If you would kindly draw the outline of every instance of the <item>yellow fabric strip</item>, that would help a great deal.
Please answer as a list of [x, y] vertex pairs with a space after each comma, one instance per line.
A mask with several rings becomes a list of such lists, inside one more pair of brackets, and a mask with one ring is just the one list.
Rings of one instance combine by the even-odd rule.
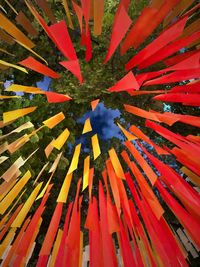
[[39, 183], [35, 189], [34, 189], [29, 197], [25, 203], [15, 219], [12, 224], [11, 227], [21, 227], [22, 224], [28, 213], [34, 202], [36, 197], [38, 194], [41, 187], [43, 183], [41, 183], [43, 182]]
[[37, 107], [31, 107], [27, 108], [19, 109], [15, 110], [6, 112], [3, 113], [3, 122], [5, 123], [16, 120], [17, 119], [30, 113], [36, 110]]
[[79, 158], [81, 148], [81, 144], [78, 144], [75, 148], [75, 149], [71, 163], [67, 174], [69, 174], [73, 172], [73, 171], [77, 169]]
[[59, 229], [57, 234], [56, 241], [55, 241], [53, 249], [51, 258], [50, 262], [49, 267], [53, 267], [55, 266], [55, 262], [58, 251], [61, 241], [63, 233], [63, 230]]
[[57, 138], [53, 143], [53, 147], [54, 147], [59, 150], [61, 149], [67, 140], [70, 134], [69, 130], [66, 128]]
[[0, 99], [6, 99], [17, 98], [21, 98], [21, 96], [17, 96], [11, 95], [13, 96], [4, 95], [0, 95]]
[[72, 178], [72, 174], [71, 172], [68, 176], [67, 174], [65, 178], [59, 194], [57, 200], [57, 202], [66, 203], [68, 195], [69, 190], [71, 183]]
[[36, 201], [42, 198], [44, 195], [49, 185], [54, 174], [55, 173], [52, 173], [49, 179], [44, 187], [39, 195], [37, 196]]
[[65, 117], [63, 113], [61, 112], [52, 117], [44, 121], [43, 122], [44, 125], [51, 129], [53, 128], [63, 120], [64, 120]]
[[48, 64], [48, 63], [43, 57], [38, 54], [33, 50], [29, 47], [21, 42], [17, 40], [15, 40], [16, 42], [27, 50], [29, 51], [44, 62], [47, 66]]
[[83, 181], [82, 192], [88, 185], [89, 179], [90, 163], [90, 156], [87, 156], [84, 161], [84, 166], [83, 177]]
[[28, 71], [24, 68], [10, 63], [2, 60], [0, 60], [0, 65], [2, 65], [6, 67], [11, 67], [19, 70], [23, 72], [28, 74]]
[[118, 126], [123, 133], [127, 139], [128, 140], [130, 141], [138, 139], [138, 138], [129, 132], [118, 123], [117, 124]]
[[10, 230], [0, 246], [0, 258], [2, 259], [3, 254], [9, 245], [12, 241], [15, 235], [15, 233], [16, 229], [14, 228], [12, 229], [10, 229]]
[[113, 167], [118, 178], [125, 179], [125, 177], [124, 172], [118, 157], [114, 148], [113, 147], [110, 151], [109, 149], [109, 153], [108, 151]]
[[92, 135], [92, 139], [91, 137], [93, 152], [94, 160], [96, 160], [96, 159], [101, 153], [101, 152], [100, 148], [97, 134], [96, 133], [93, 137]]
[[25, 86], [16, 84], [12, 84], [12, 85], [8, 87], [5, 91], [12, 92], [19, 92], [30, 93], [37, 94], [35, 93], [44, 94], [46, 93], [39, 88], [35, 87], [33, 87]]
[[86, 120], [84, 124], [84, 127], [82, 133], [83, 134], [87, 133], [88, 132], [92, 131], [91, 123], [90, 122], [90, 118], [86, 119]]
[[69, 25], [70, 28], [73, 29], [74, 29], [74, 28], [71, 18], [70, 11], [68, 5], [67, 0], [62, 0], [63, 5], [66, 13]]
[[1, 13], [0, 14], [0, 27], [3, 29], [14, 38], [17, 40], [18, 40], [27, 46], [31, 48], [32, 48], [36, 45], [22, 32], [8, 19]]
[[29, 180], [31, 176], [31, 175], [30, 171], [27, 171], [24, 175], [17, 183], [9, 192], [6, 196], [0, 203], [0, 214], [4, 214], [5, 212], [12, 203], [17, 196]]

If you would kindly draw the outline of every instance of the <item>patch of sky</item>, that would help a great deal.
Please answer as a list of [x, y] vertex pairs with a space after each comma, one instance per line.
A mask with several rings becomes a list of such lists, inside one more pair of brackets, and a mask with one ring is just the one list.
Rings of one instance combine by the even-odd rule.
[[[79, 123], [84, 125], [85, 120], [90, 117], [90, 120], [92, 128], [92, 135], [97, 134], [100, 140], [106, 142], [104, 141], [109, 142], [113, 137], [119, 139], [119, 140], [124, 142], [125, 138], [121, 132], [121, 131], [115, 122], [115, 120], [122, 122], [121, 113], [118, 109], [114, 109], [108, 108], [105, 106], [103, 102], [98, 104], [98, 105], [94, 111], [89, 111], [82, 116], [81, 118], [77, 119], [77, 123]], [[88, 136], [89, 135], [85, 134], [80, 136], [80, 138], [78, 138], [77, 143], [82, 143], [84, 151], [89, 153], [89, 149], [87, 146], [87, 142]]]

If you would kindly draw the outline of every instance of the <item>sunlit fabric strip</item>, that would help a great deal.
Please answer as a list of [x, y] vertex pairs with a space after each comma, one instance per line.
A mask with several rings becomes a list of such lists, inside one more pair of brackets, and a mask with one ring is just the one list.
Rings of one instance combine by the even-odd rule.
[[132, 22], [132, 21], [128, 15], [123, 5], [121, 5], [117, 11], [114, 21], [113, 26], [110, 44], [106, 57], [104, 63], [106, 63], [111, 57], [114, 53], [120, 43], [128, 30]]
[[30, 107], [28, 108], [19, 109], [15, 110], [6, 112], [3, 113], [3, 122], [5, 123], [10, 122], [15, 120], [32, 112], [35, 110], [36, 110], [37, 107]]
[[0, 14], [0, 27], [3, 29], [14, 38], [17, 40], [18, 40], [26, 45], [31, 48], [33, 48], [35, 46], [33, 42], [25, 35], [9, 20], [1, 13]]
[[9, 219], [7, 223], [5, 224], [3, 229], [0, 233], [0, 241], [2, 240], [4, 236], [7, 232], [7, 231], [10, 227], [12, 223], [20, 211], [23, 205], [24, 204], [20, 204], [18, 207]]
[[164, 93], [167, 91], [163, 90], [151, 90], [145, 91], [147, 90], [143, 90], [139, 91], [131, 91], [127, 92], [130, 94], [128, 95], [135, 96], [149, 94], [155, 94]]
[[164, 23], [163, 21], [164, 26], [168, 25], [173, 19], [177, 17], [187, 9], [193, 2], [193, 0], [183, 0], [181, 1], [173, 8], [171, 13], [169, 15], [164, 21]]
[[65, 119], [65, 117], [63, 113], [61, 112], [57, 114], [44, 121], [43, 122], [44, 125], [51, 129], [53, 128], [63, 120]]
[[155, 181], [157, 180], [157, 176], [150, 166], [135, 147], [130, 141], [127, 141], [124, 143], [127, 148], [128, 148], [131, 153], [143, 170], [149, 179], [152, 185], [154, 185]]
[[56, 23], [56, 19], [52, 11], [49, 6], [48, 2], [45, 0], [36, 0], [37, 5], [43, 10], [49, 19], [50, 19], [51, 23]]
[[121, 204], [119, 192], [117, 181], [118, 177], [116, 175], [114, 171], [114, 169], [110, 160], [107, 160], [106, 163], [106, 167], [108, 174], [110, 182], [110, 184], [112, 191], [115, 204], [117, 211], [119, 217], [121, 213]]
[[83, 27], [83, 13], [82, 8], [78, 5], [72, 0], [72, 4], [77, 17], [80, 29], [81, 34], [82, 33]]
[[55, 262], [58, 251], [62, 237], [63, 231], [60, 229], [59, 229], [57, 234], [56, 239], [54, 244], [52, 253], [50, 261], [49, 266], [52, 267], [55, 265]]
[[108, 229], [108, 222], [107, 209], [105, 196], [103, 191], [103, 187], [100, 180], [99, 185], [99, 198], [100, 218], [100, 225], [102, 240], [102, 249], [103, 259], [103, 263], [105, 267], [113, 267], [117, 266], [117, 261], [114, 246], [111, 233], [110, 235]]
[[8, 248], [14, 238], [16, 230], [16, 228], [11, 228], [6, 236], [3, 241], [1, 245], [0, 246], [0, 256], [1, 260], [3, 258], [3, 254], [5, 253], [7, 246]]
[[72, 99], [72, 98], [67, 95], [62, 94], [53, 92], [45, 92], [46, 98], [47, 96], [47, 101], [50, 103], [60, 103], [68, 101]]
[[107, 176], [107, 172], [105, 169], [102, 173], [102, 176], [105, 184], [107, 196], [106, 199], [107, 205], [108, 225], [108, 230], [110, 234], [121, 231], [120, 230], [119, 222], [119, 218], [118, 214], [120, 213], [120, 207], [119, 198], [121, 202], [123, 200], [119, 197], [121, 197], [120, 192], [118, 189], [118, 185], [117, 181], [121, 180], [117, 178], [115, 174], [111, 164], [109, 160], [106, 163], [109, 176], [110, 183], [116, 205], [112, 203], [111, 196], [109, 192], [108, 181]]
[[14, 40], [13, 38], [1, 29], [0, 30], [0, 40], [4, 41], [5, 42], [10, 45], [13, 45], [15, 41]]
[[62, 186], [57, 199], [57, 202], [66, 203], [68, 196], [69, 190], [71, 183], [72, 177], [72, 173], [67, 175], [66, 176], [65, 178]]
[[6, 196], [0, 203], [0, 213], [2, 214], [6, 213], [5, 212], [12, 203], [17, 196], [29, 180], [31, 178], [31, 174], [30, 171], [27, 171], [24, 175], [17, 183], [9, 192]]
[[171, 126], [175, 123], [179, 121], [180, 122], [198, 127], [200, 127], [199, 117], [195, 116], [185, 115], [172, 113], [170, 112], [159, 113], [152, 110], [153, 111], [146, 111], [133, 106], [125, 105], [125, 110], [135, 115], [139, 116], [159, 122], [163, 122]]
[[10, 249], [3, 262], [2, 263], [2, 267], [4, 267], [8, 266], [9, 263], [13, 257], [16, 250], [23, 235], [30, 221], [30, 218], [27, 218], [20, 230], [20, 231], [13, 243], [11, 248]]
[[165, 31], [161, 33], [158, 37], [143, 49], [126, 64], [126, 70], [129, 70], [142, 62], [154, 54], [162, 48], [166, 46], [166, 45], [174, 40], [181, 35], [185, 26], [186, 22], [188, 18], [186, 17], [174, 24], [169, 28]]
[[67, 208], [65, 219], [63, 232], [62, 237], [58, 251], [55, 261], [55, 267], [58, 267], [63, 266], [63, 262], [65, 251], [65, 243], [68, 232], [68, 230], [70, 219], [72, 209], [73, 205], [73, 202], [70, 202], [68, 207]]
[[98, 99], [91, 101], [92, 112], [93, 111], [95, 110], [97, 106], [100, 101], [100, 99]]
[[186, 28], [183, 33], [181, 37], [185, 37], [189, 35], [193, 32], [198, 31], [200, 29], [199, 27], [200, 19], [197, 19], [187, 27]]
[[88, 180], [89, 188], [89, 198], [91, 201], [92, 195], [93, 182], [94, 176], [94, 168], [91, 168], [89, 172], [89, 182]]
[[46, 168], [49, 164], [49, 162], [47, 162], [42, 168], [35, 179], [34, 180], [33, 187], [35, 185], [43, 173]]
[[73, 29], [74, 29], [74, 28], [71, 17], [70, 11], [68, 5], [67, 0], [62, 0], [63, 5], [66, 13], [69, 25], [70, 28]]
[[54, 147], [53, 148], [53, 143], [55, 140], [54, 138], [46, 147], [44, 150], [46, 157], [48, 158], [52, 151]]
[[67, 140], [70, 134], [69, 130], [66, 128], [57, 138], [53, 143], [53, 146], [59, 150], [61, 149]]
[[143, 84], [146, 86], [161, 84], [165, 84], [182, 81], [184, 80], [188, 80], [200, 77], [200, 68], [196, 68], [198, 69], [192, 69], [178, 70], [169, 74], [161, 76], [161, 77], [154, 79], [148, 81]]
[[132, 134], [124, 128], [118, 123], [117, 124], [118, 126], [123, 133], [127, 139], [128, 140], [130, 140], [128, 141], [139, 139], [137, 137]]
[[196, 51], [197, 51], [199, 50], [195, 50], [191, 51], [188, 51], [184, 53], [180, 53], [176, 55], [163, 60], [163, 62], [167, 67], [172, 66], [175, 64], [176, 64], [187, 58], [196, 53]]
[[88, 118], [87, 120], [86, 118], [83, 129], [82, 134], [88, 133], [88, 132], [92, 131], [91, 123], [90, 122], [90, 118]]
[[5, 181], [9, 182], [17, 172], [18, 176], [17, 174], [18, 177], [20, 173], [19, 172], [19, 168], [24, 165], [25, 162], [21, 156], [2, 174], [1, 179], [2, 177]]
[[95, 0], [94, 3], [94, 35], [99, 36], [97, 35], [101, 35], [102, 31], [103, 18], [104, 12], [104, 0]]
[[85, 21], [86, 27], [86, 31], [89, 29], [88, 26], [90, 15], [90, 4], [91, 0], [80, 0], [82, 8]]
[[146, 199], [151, 207], [157, 219], [160, 219], [162, 216], [164, 212], [164, 211], [158, 200], [142, 174], [138, 168], [137, 167], [135, 163], [130, 161], [128, 154], [127, 155], [126, 151], [123, 151], [121, 154], [127, 164], [135, 177], [139, 185], [141, 191], [143, 195]]
[[136, 79], [133, 73], [132, 72], [131, 70], [128, 74], [127, 74], [113, 86], [108, 89], [108, 91], [113, 92], [127, 91], [132, 90], [139, 90], [139, 84], [138, 84]]
[[80, 215], [80, 211], [81, 199], [79, 199], [80, 184], [81, 180], [79, 180], [77, 184], [77, 190], [73, 208], [72, 212], [71, 219], [69, 226], [68, 234], [65, 243], [65, 256], [62, 261], [64, 266], [68, 265], [69, 267], [78, 266], [79, 266], [80, 245], [80, 219], [81, 221]]
[[89, 28], [85, 27], [87, 28], [83, 29], [81, 37], [81, 44], [83, 47], [84, 45], [86, 50], [85, 54], [85, 58], [86, 62], [89, 62], [92, 58], [92, 45], [90, 32]]
[[200, 247], [200, 243], [198, 237], [198, 230], [200, 226], [198, 222], [196, 222], [192, 216], [173, 198], [167, 191], [161, 183], [162, 182], [158, 181], [156, 183], [156, 187], [157, 187], [162, 197], [173, 212], [179, 219], [181, 223], [187, 230], [197, 246]]
[[70, 60], [77, 60], [77, 58], [75, 50], [73, 44], [69, 35], [67, 27], [65, 23], [65, 21], [61, 20], [63, 21], [57, 22], [58, 23], [51, 25], [52, 26], [48, 27], [49, 31], [53, 37], [53, 40], [58, 48], [62, 53], [64, 56]]
[[[153, 252], [146, 234], [144, 229], [142, 225], [142, 223], [135, 208], [132, 200], [129, 200], [129, 204], [132, 218], [133, 221], [137, 231], [140, 238], [140, 243], [142, 240], [143, 246], [142, 251], [140, 248], [141, 255], [143, 258], [143, 249], [144, 251], [146, 258], [148, 258], [149, 262], [155, 267], [156, 265], [156, 258], [153, 257]], [[144, 259], [143, 262], [146, 267]]]
[[83, 80], [80, 68], [79, 61], [77, 60], [73, 60], [69, 61], [63, 61], [58, 63], [60, 64], [73, 74], [79, 81], [82, 85], [83, 81]]
[[21, 263], [23, 260], [23, 259], [27, 253], [27, 251], [29, 247], [30, 242], [33, 241], [33, 237], [35, 232], [35, 228], [37, 228], [39, 222], [42, 214], [44, 211], [46, 202], [49, 196], [49, 193], [53, 185], [49, 185], [45, 194], [39, 206], [33, 216], [31, 221], [26, 230], [25, 233], [22, 238], [19, 242], [20, 242], [17, 248], [16, 255], [17, 253], [17, 257], [15, 259], [15, 263], [16, 265]]
[[63, 152], [60, 152], [57, 156], [52, 165], [49, 171], [49, 173], [54, 173], [57, 168], [57, 167], [62, 156]]
[[159, 8], [159, 9], [152, 7], [148, 7], [144, 9], [139, 17], [136, 22], [131, 29], [124, 42], [122, 46], [121, 54], [122, 53], [123, 54], [132, 46], [135, 48], [137, 48], [153, 31], [161, 22], [164, 19], [174, 6], [180, 2], [180, 0], [174, 0], [172, 1], [164, 1], [164, 2]]
[[192, 82], [185, 84], [187, 85], [177, 86], [174, 87], [168, 92], [173, 93], [200, 93], [200, 82], [198, 81], [194, 81]]
[[195, 41], [196, 40], [200, 39], [200, 31], [196, 32], [187, 37], [177, 40], [165, 46], [149, 57], [140, 64], [139, 63], [139, 67], [140, 69], [145, 68], [155, 63], [160, 61], [165, 58], [166, 58], [171, 55], [178, 51], [182, 48]]
[[83, 178], [83, 182], [82, 191], [85, 190], [86, 187], [88, 186], [89, 180], [90, 164], [90, 156], [88, 156], [84, 159], [84, 163]]
[[[147, 229], [148, 235], [149, 235], [153, 245], [154, 245], [162, 262], [162, 264], [169, 264], [169, 267], [175, 260], [175, 251], [173, 251], [169, 241], [163, 231], [158, 220], [156, 218], [152, 213], [152, 209], [146, 204], [144, 199], [142, 198], [142, 194], [140, 194], [140, 199], [133, 182], [129, 174], [127, 175], [126, 176], [127, 182], [131, 191], [132, 194], [141, 214], [145, 224], [145, 228]], [[160, 237], [161, 235], [162, 237], [162, 242], [158, 237], [158, 232]]]
[[[167, 102], [182, 103], [184, 105], [195, 106], [199, 106], [200, 104], [199, 94], [193, 94], [175, 93], [168, 93], [170, 94], [159, 95], [154, 97], [155, 100], [158, 100]], [[199, 74], [200, 76], [200, 71]]]
[[17, 22], [19, 24], [25, 29], [27, 33], [28, 33], [34, 37], [38, 36], [38, 32], [37, 31], [33, 26], [29, 20], [26, 16], [22, 11], [19, 11], [19, 12], [15, 19]]
[[110, 158], [111, 161], [116, 174], [118, 178], [125, 179], [125, 177], [124, 172], [118, 157], [114, 148], [112, 148], [112, 149], [108, 151]]
[[96, 160], [99, 155], [101, 154], [101, 150], [99, 144], [99, 142], [97, 134], [96, 134], [94, 135], [93, 135], [91, 139], [92, 143], [93, 153], [94, 160]]
[[200, 187], [200, 177], [195, 174], [190, 170], [184, 166], [180, 169], [185, 175], [189, 176], [188, 177], [192, 182], [193, 183], [198, 186]]
[[28, 213], [35, 200], [36, 197], [42, 185], [42, 183], [41, 183], [37, 185], [35, 189], [34, 189], [29, 197], [25, 203], [17, 216], [11, 226], [12, 227], [21, 227], [22, 224], [26, 217], [26, 216]]
[[169, 152], [168, 152], [161, 147], [156, 144], [147, 136], [137, 127], [134, 125], [133, 125], [128, 129], [132, 132], [139, 138], [141, 139], [152, 146], [153, 146], [156, 151], [159, 155], [169, 155]]
[[46, 93], [44, 92], [40, 89], [41, 88], [27, 86], [15, 84], [13, 84], [7, 88], [6, 89], [5, 91], [10, 92], [10, 91], [13, 92], [18, 92], [33, 93]]
[[198, 194], [185, 180], [172, 169], [167, 165], [163, 163], [148, 152], [147, 151], [147, 150], [142, 147], [143, 150], [148, 157], [156, 168], [160, 172], [161, 176], [160, 178], [164, 180], [179, 199], [187, 210], [199, 221], [200, 221], [200, 219], [199, 215], [197, 211], [198, 210], [200, 206], [200, 202]]
[[41, 266], [39, 262], [40, 262], [40, 256], [44, 255], [49, 256], [49, 255], [51, 251], [54, 240], [56, 236], [56, 234], [59, 224], [62, 212], [63, 205], [62, 203], [58, 203], [55, 209], [50, 223], [42, 245], [42, 247], [39, 254], [39, 259], [37, 265], [37, 266]]
[[19, 96], [10, 96], [4, 95], [0, 95], [0, 99], [7, 99], [18, 98], [22, 98]]
[[0, 159], [0, 164], [1, 164], [9, 158], [6, 156], [1, 156]]
[[27, 74], [28, 73], [26, 69], [22, 67], [18, 66], [14, 64], [12, 64], [8, 62], [1, 60], [0, 61], [0, 66], [3, 65], [3, 67], [7, 67], [5, 68], [9, 67], [14, 68], [23, 72]]
[[85, 224], [85, 229], [86, 227], [89, 231], [90, 254], [90, 262], [91, 266], [97, 266], [99, 263], [99, 266], [102, 266], [103, 262], [102, 261], [102, 250], [101, 237], [99, 221], [98, 208], [97, 198], [93, 197], [89, 204], [89, 207], [87, 216]]
[[30, 56], [24, 60], [19, 62], [19, 64], [28, 68], [42, 74], [46, 76], [48, 76], [52, 78], [60, 78], [60, 75], [55, 72], [48, 67], [44, 65], [32, 57]]
[[69, 174], [73, 172], [73, 171], [77, 169], [78, 165], [79, 159], [81, 148], [81, 144], [77, 144], [79, 145], [76, 145], [73, 156], [71, 162], [69, 169], [67, 174]]
[[2, 52], [6, 54], [11, 56], [15, 56], [15, 55], [2, 48], [0, 48], [0, 52]]

